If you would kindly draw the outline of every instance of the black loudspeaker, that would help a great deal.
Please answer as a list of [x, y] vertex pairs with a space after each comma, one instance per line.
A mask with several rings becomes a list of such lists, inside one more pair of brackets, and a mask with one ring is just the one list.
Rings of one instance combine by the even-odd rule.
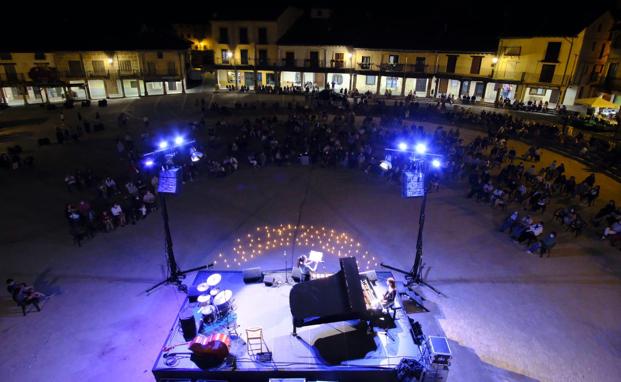
[[255, 283], [262, 282], [263, 276], [261, 270], [261, 268], [257, 267], [253, 268], [251, 268], [243, 270], [243, 278], [245, 283]]
[[50, 145], [51, 143], [50, 139], [48, 138], [39, 138], [38, 140], [38, 144], [39, 146]]
[[267, 275], [263, 277], [263, 281], [266, 286], [270, 287], [274, 285], [275, 283], [275, 277], [271, 275]]
[[179, 319], [183, 334], [185, 340], [188, 341], [192, 340], [196, 335], [197, 331], [195, 319], [193, 314], [193, 310], [191, 308], [187, 308], [181, 311], [179, 315]]
[[291, 272], [291, 276], [294, 281], [296, 282], [300, 282], [301, 280], [301, 273], [298, 267], [294, 267]]

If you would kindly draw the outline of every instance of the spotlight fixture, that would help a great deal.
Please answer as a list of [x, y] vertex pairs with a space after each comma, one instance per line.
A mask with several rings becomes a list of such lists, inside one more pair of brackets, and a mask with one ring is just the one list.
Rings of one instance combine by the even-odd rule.
[[152, 167], [154, 165], [154, 161], [151, 159], [146, 159], [144, 163], [145, 167]]
[[179, 136], [175, 137], [174, 141], [176, 145], [180, 145], [184, 143], [184, 138], [182, 136]]
[[431, 163], [434, 168], [439, 168], [441, 167], [441, 163], [440, 160], [436, 159], [433, 159]]
[[168, 142], [165, 140], [161, 140], [163, 141], [160, 141], [158, 145], [160, 149], [166, 149], [168, 146]]
[[398, 149], [401, 151], [405, 151], [409, 148], [408, 147], [407, 143], [403, 142], [400, 142], [398, 145]]
[[418, 143], [415, 147], [415, 151], [419, 154], [425, 154], [427, 150], [427, 148], [425, 144], [423, 143]]

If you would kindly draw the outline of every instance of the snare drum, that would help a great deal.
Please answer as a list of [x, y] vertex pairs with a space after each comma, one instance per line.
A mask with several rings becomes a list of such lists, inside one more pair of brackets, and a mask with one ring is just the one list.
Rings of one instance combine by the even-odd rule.
[[198, 296], [197, 301], [199, 304], [199, 306], [203, 307], [208, 305], [211, 303], [212, 297], [210, 294], [202, 294]]
[[216, 319], [216, 308], [212, 305], [207, 305], [200, 308], [199, 312], [202, 316], [202, 319], [205, 324], [209, 324], [213, 323]]

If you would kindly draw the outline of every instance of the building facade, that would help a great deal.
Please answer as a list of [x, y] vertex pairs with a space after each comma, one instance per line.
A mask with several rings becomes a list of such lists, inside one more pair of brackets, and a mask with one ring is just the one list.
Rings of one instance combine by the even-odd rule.
[[[344, 34], [333, 33], [330, 21], [333, 15], [329, 9], [312, 9], [306, 13], [294, 6], [259, 14], [237, 10], [232, 14], [213, 14], [205, 24], [174, 24], [176, 34], [188, 43], [183, 47], [160, 49], [81, 50], [0, 53], [0, 102], [15, 104], [61, 101], [65, 99], [95, 99], [157, 95], [186, 92], [185, 79], [202, 80], [209, 76], [216, 88], [255, 89], [265, 86], [275, 86], [314, 90], [329, 88], [339, 92], [354, 91], [379, 95], [468, 98], [490, 103], [499, 101], [547, 103], [549, 107], [574, 104], [575, 99], [602, 95], [621, 104], [621, 72], [617, 68], [621, 61], [621, 30], [611, 12], [605, 12], [587, 25], [576, 25], [563, 31], [527, 36], [503, 36], [495, 46], [478, 49], [446, 46], [436, 49], [423, 38], [403, 49], [381, 49], [377, 43], [366, 46], [365, 39], [352, 39], [355, 29]], [[438, 44], [452, 39], [439, 39]]]
[[122, 51], [61, 51], [34, 53], [7, 52], [0, 54], [0, 101], [12, 105], [52, 102], [61, 102], [68, 99], [79, 100], [89, 100], [171, 94], [185, 92], [185, 84], [186, 50], [127, 50]]

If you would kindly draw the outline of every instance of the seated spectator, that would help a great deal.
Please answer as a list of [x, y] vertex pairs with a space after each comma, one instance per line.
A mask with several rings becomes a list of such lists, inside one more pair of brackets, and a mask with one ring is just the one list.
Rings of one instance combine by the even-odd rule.
[[6, 279], [7, 290], [11, 295], [12, 299], [19, 305], [22, 307], [23, 314], [26, 315], [26, 306], [31, 304], [35, 306], [37, 310], [40, 311], [39, 303], [41, 299], [45, 297], [45, 295], [39, 292], [35, 291], [33, 287], [28, 285], [25, 283], [17, 283], [12, 279]]
[[142, 199], [146, 206], [149, 211], [155, 210], [156, 206], [156, 200], [155, 196], [151, 191], [147, 190]]
[[542, 234], [543, 230], [543, 223], [541, 220], [539, 223], [535, 223], [528, 227], [518, 238], [518, 242], [522, 243], [522, 242], [526, 241], [527, 245], [531, 244]]
[[610, 236], [621, 234], [621, 220], [619, 220], [604, 229], [601, 239], [604, 240]]
[[137, 195], [138, 191], [139, 191], [137, 187], [135, 186], [133, 182], [129, 181], [130, 182], [127, 182], [125, 186], [129, 194], [133, 196], [133, 195]]
[[614, 200], [610, 200], [594, 217], [592, 220], [594, 226], [598, 226], [600, 222], [604, 219], [606, 219], [614, 214], [617, 210], [615, 201]]
[[527, 253], [532, 254], [539, 250], [540, 258], [546, 253], [550, 256], [550, 250], [555, 246], [556, 242], [556, 232], [551, 232], [542, 239], [532, 244], [528, 249]]
[[519, 212], [517, 211], [513, 211], [510, 215], [505, 218], [500, 228], [499, 229], [500, 232], [504, 232], [508, 229], [512, 229], [511, 228], [518, 223], [519, 216]]

